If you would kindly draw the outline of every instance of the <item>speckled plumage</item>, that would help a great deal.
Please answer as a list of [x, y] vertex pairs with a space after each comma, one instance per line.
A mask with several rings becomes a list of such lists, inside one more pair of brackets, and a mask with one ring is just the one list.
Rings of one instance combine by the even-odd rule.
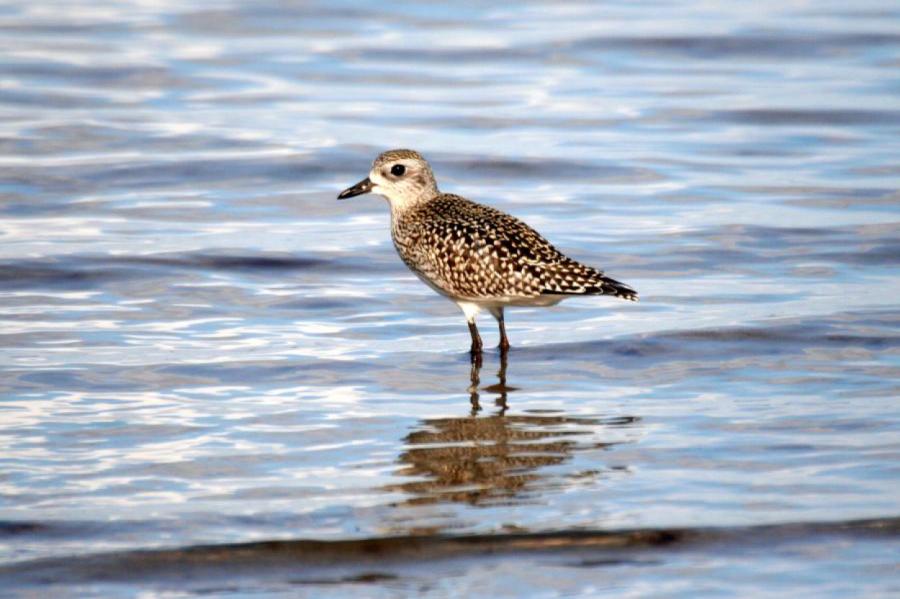
[[505, 332], [503, 310], [504, 306], [537, 306], [552, 305], [574, 295], [607, 295], [637, 301], [637, 291], [605, 275], [601, 271], [565, 256], [531, 227], [514, 217], [494, 208], [476, 203], [456, 195], [440, 193], [429, 164], [420, 154], [411, 150], [392, 150], [377, 156], [367, 178], [341, 193], [339, 199], [372, 192], [384, 195], [391, 204], [391, 233], [396, 250], [406, 265], [434, 290], [456, 302], [466, 315], [472, 337], [472, 354], [480, 354], [481, 344], [474, 318], [480, 310], [488, 309], [499, 322], [502, 352], [509, 347]]
[[400, 257], [409, 268], [443, 293], [452, 298], [512, 305], [525, 305], [553, 303], [551, 296], [606, 294], [633, 300], [637, 299], [637, 293], [629, 287], [606, 276], [600, 271], [565, 256], [533, 229], [519, 219], [493, 208], [475, 203], [454, 194], [441, 194], [394, 217], [392, 221], [392, 238]]

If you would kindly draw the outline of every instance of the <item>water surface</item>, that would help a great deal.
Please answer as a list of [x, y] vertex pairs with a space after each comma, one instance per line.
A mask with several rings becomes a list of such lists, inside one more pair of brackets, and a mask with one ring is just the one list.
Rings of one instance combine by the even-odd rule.
[[[900, 196], [900, 12], [882, 2], [792, 4], [572, 3], [529, 2], [509, 8], [474, 5], [252, 2], [145, 2], [0, 4], [0, 561], [6, 589], [102, 596], [157, 592], [460, 596], [489, 588], [497, 595], [659, 595], [886, 596], [897, 593], [898, 435]], [[506, 364], [492, 349], [479, 372], [468, 363], [468, 332], [458, 310], [406, 272], [389, 242], [387, 205], [374, 195], [336, 203], [335, 193], [363, 177], [375, 155], [391, 147], [415, 147], [431, 160], [441, 186], [525, 218], [564, 251], [639, 289], [640, 304], [586, 297], [544, 310], [511, 310], [506, 320], [513, 347]], [[486, 344], [497, 343], [493, 323], [483, 320]], [[418, 559], [391, 547], [421, 547]]]

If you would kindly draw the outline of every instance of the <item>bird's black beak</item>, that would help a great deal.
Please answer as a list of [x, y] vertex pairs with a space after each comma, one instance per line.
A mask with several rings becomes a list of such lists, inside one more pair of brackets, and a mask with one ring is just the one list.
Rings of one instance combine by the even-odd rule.
[[337, 197], [338, 200], [346, 199], [352, 197], [368, 193], [373, 189], [374, 185], [368, 177], [356, 184], [342, 191]]

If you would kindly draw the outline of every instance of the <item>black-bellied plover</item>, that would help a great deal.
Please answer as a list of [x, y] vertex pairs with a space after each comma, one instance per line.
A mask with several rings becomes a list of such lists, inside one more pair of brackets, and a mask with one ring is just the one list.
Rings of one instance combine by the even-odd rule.
[[550, 306], [570, 297], [584, 295], [608, 295], [634, 301], [638, 299], [638, 293], [627, 285], [606, 276], [599, 270], [565, 256], [533, 229], [519, 219], [493, 208], [470, 201], [460, 196], [439, 192], [430, 164], [418, 153], [412, 150], [398, 149], [385, 152], [376, 158], [367, 178], [338, 194], [338, 200], [372, 192], [382, 195], [389, 201], [391, 210], [391, 233], [396, 250], [406, 265], [431, 288], [453, 301], [462, 309], [469, 326], [473, 360], [481, 357], [482, 343], [476, 324], [476, 316], [483, 310], [489, 311], [499, 323], [501, 353], [505, 354], [509, 347], [504, 322], [504, 308], [508, 306]]

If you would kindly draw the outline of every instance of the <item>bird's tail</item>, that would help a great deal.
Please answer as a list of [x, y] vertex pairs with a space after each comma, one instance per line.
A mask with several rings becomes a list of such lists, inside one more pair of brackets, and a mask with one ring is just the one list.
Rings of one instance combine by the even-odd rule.
[[601, 275], [594, 284], [586, 287], [584, 294], [593, 295], [609, 295], [631, 301], [638, 301], [638, 292], [630, 286], [608, 277]]

